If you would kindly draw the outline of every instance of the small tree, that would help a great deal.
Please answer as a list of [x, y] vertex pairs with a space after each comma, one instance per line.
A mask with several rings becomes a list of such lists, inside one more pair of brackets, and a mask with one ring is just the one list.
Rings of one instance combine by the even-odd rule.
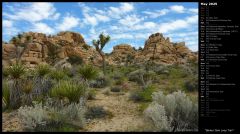
[[95, 41], [97, 40], [93, 40], [93, 42], [92, 42], [95, 47], [97, 51], [100, 55], [102, 59], [103, 74], [104, 73], [105, 75], [106, 72], [105, 67], [106, 69], [105, 59], [105, 55], [103, 51], [102, 50], [106, 44], [110, 41], [110, 36], [108, 35], [109, 36], [105, 36], [102, 32], [99, 36], [99, 40]]

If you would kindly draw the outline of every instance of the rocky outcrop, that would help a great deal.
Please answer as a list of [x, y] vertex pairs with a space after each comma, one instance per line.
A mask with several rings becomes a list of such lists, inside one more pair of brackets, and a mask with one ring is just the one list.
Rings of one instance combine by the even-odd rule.
[[136, 51], [130, 46], [132, 45], [124, 44], [120, 44], [116, 46], [113, 49], [112, 54], [111, 52], [110, 56], [108, 56], [107, 60], [109, 64], [116, 65], [121, 65], [125, 64], [128, 57], [129, 56], [135, 57], [134, 56], [136, 55]]
[[[45, 34], [39, 33], [29, 32], [27, 33], [23, 33], [22, 37], [20, 41], [22, 45], [17, 47], [15, 45], [11, 44], [3, 44], [3, 58], [4, 66], [8, 66], [16, 62], [16, 57], [17, 48], [19, 53], [23, 52], [20, 59], [27, 67], [34, 67], [39, 64], [48, 62], [47, 60], [49, 56], [49, 53], [51, 53], [50, 47], [54, 46], [55, 47], [57, 48], [57, 56], [58, 60], [62, 60], [72, 55], [76, 55], [81, 57], [85, 63], [89, 63], [89, 62], [93, 63], [98, 64], [100, 59], [95, 49], [85, 43], [84, 39], [81, 35], [81, 34], [73, 32], [61, 32], [54, 36], [46, 36]], [[27, 36], [30, 36], [32, 39], [31, 43], [27, 42]]]
[[[12, 43], [13, 42], [8, 43], [2, 42], [3, 49], [2, 50], [3, 62], [3, 66], [8, 66], [16, 62], [17, 54], [22, 53], [20, 58], [23, 63], [29, 67], [34, 67], [39, 64], [44, 63], [49, 63], [48, 59], [49, 59], [50, 54], [54, 51], [50, 48], [56, 49], [57, 61], [58, 65], [69, 67], [70, 65], [65, 62], [58, 62], [61, 61], [65, 61], [68, 57], [73, 55], [78, 56], [82, 58], [83, 62], [92, 64], [97, 65], [101, 65], [101, 58], [95, 49], [91, 46], [87, 45], [84, 39], [81, 34], [73, 32], [61, 32], [56, 35], [52, 36], [47, 36], [41, 33], [28, 32], [23, 34], [22, 38], [20, 39], [21, 45], [17, 46]], [[125, 44], [121, 44], [114, 47], [112, 52], [106, 56], [106, 63], [113, 65], [124, 65], [129, 63], [140, 64], [146, 63], [146, 61], [152, 61], [158, 64], [172, 64], [176, 63], [179, 64], [183, 64], [190, 60], [197, 61], [197, 54], [193, 52], [186, 47], [184, 42], [174, 43], [169, 40], [169, 38], [165, 38], [162, 34], [158, 33], [150, 35], [146, 41], [143, 50], [135, 50], [131, 45]], [[32, 40], [29, 42], [26, 38], [30, 36]]]

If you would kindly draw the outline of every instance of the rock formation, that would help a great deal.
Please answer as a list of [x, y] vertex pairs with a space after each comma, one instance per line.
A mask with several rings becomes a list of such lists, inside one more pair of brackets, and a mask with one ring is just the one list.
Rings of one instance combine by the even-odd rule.
[[[47, 36], [41, 33], [27, 32], [29, 33], [24, 33], [20, 40], [23, 45], [17, 46], [11, 42], [7, 43], [2, 42], [3, 49], [2, 50], [3, 62], [3, 66], [8, 66], [16, 62], [18, 53], [16, 52], [22, 52], [20, 59], [27, 67], [34, 67], [39, 64], [44, 63], [51, 63], [46, 59], [48, 59], [53, 50], [50, 48], [54, 47], [56, 50], [57, 59], [56, 64], [61, 66], [63, 63], [58, 61], [64, 61], [64, 66], [69, 66], [66, 60], [69, 56], [73, 55], [78, 56], [82, 58], [83, 62], [92, 64], [97, 65], [101, 65], [101, 59], [99, 55], [93, 47], [86, 44], [83, 37], [79, 33], [71, 32], [61, 32], [56, 35], [52, 36]], [[162, 34], [157, 33], [151, 35], [146, 41], [143, 50], [134, 50], [130, 45], [126, 44], [121, 44], [114, 47], [112, 52], [105, 58], [107, 62], [112, 65], [123, 65], [127, 62], [138, 64], [146, 63], [146, 61], [152, 61], [158, 64], [172, 64], [176, 63], [179, 64], [183, 64], [189, 60], [193, 60], [197, 62], [197, 54], [192, 52], [186, 47], [184, 42], [174, 43], [170, 42], [169, 38], [164, 38]], [[32, 41], [26, 43], [27, 37], [31, 35]]]

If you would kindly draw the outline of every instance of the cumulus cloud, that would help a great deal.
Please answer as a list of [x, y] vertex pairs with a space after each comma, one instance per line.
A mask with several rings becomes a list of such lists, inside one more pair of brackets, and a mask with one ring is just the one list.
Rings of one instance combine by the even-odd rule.
[[65, 18], [64, 16], [62, 23], [58, 24], [57, 27], [58, 30], [63, 31], [69, 30], [77, 26], [78, 26], [80, 19], [72, 16], [66, 16]]
[[119, 20], [119, 23], [123, 25], [129, 26], [133, 26], [133, 25], [137, 24], [143, 20], [144, 20], [144, 19], [140, 17], [135, 14], [131, 15], [128, 15], [125, 17]]
[[41, 23], [34, 23], [33, 26], [32, 31], [37, 32], [45, 33], [46, 34], [50, 34], [54, 33], [54, 29], [48, 26], [47, 24], [43, 23], [39, 22]]
[[117, 19], [121, 18], [121, 15], [128, 13], [134, 10], [134, 5], [131, 3], [120, 3], [120, 6], [118, 7], [109, 7], [108, 11], [108, 15], [112, 18], [119, 18]]
[[166, 15], [169, 11], [168, 9], [161, 9], [163, 10], [149, 11], [143, 11], [142, 13], [149, 15], [150, 18], [155, 18]]
[[192, 16], [191, 16], [184, 19], [180, 19], [168, 22], [163, 23], [159, 25], [159, 32], [164, 33], [165, 33], [176, 30], [184, 28], [188, 28], [191, 27], [192, 24], [196, 24], [198, 21], [198, 16], [196, 15]]
[[17, 28], [13, 26], [13, 21], [9, 20], [4, 20], [2, 21], [3, 31], [3, 35], [10, 36], [16, 35], [19, 31], [19, 29], [17, 29]]
[[4, 16], [11, 20], [23, 20], [31, 22], [35, 22], [40, 21], [46, 19], [58, 19], [60, 15], [60, 13], [57, 13], [55, 8], [53, 4], [51, 3], [39, 2], [29, 4], [26, 6], [22, 8], [16, 8], [14, 13], [6, 13], [6, 12], [2, 15]]
[[3, 20], [2, 24], [3, 22], [3, 28], [8, 28], [13, 26], [13, 22], [9, 20]]
[[175, 5], [168, 7], [171, 8], [169, 9], [178, 13], [184, 13], [185, 8], [183, 7], [185, 6], [179, 5]]

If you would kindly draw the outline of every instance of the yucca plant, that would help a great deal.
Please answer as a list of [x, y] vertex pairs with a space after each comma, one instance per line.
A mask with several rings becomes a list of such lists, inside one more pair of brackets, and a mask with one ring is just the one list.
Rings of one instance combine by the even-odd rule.
[[37, 76], [42, 77], [43, 77], [49, 73], [51, 72], [49, 71], [51, 71], [49, 66], [48, 65], [40, 64], [36, 69]]
[[8, 72], [12, 79], [19, 79], [20, 78], [25, 74], [26, 70], [24, 66], [20, 64], [14, 64], [14, 65], [9, 67], [8, 70]]
[[68, 76], [61, 70], [53, 70], [53, 72], [52, 70], [50, 74], [49, 74], [51, 78], [57, 80], [58, 81], [62, 80]]
[[21, 98], [20, 98], [22, 93], [21, 88], [21, 80], [24, 75], [26, 72], [26, 70], [24, 66], [20, 64], [13, 64], [15, 65], [11, 66], [8, 68], [10, 77], [11, 78], [13, 83], [11, 84], [10, 91], [10, 104], [11, 108], [18, 108], [20, 106]]
[[62, 99], [66, 98], [71, 102], [78, 102], [81, 96], [84, 96], [85, 94], [86, 87], [82, 84], [71, 81], [67, 81], [63, 80], [65, 81], [59, 81], [58, 84], [53, 87], [50, 92], [50, 96], [53, 97], [58, 97], [56, 98]]
[[89, 65], [85, 65], [85, 66], [79, 68], [78, 72], [81, 76], [86, 82], [90, 80], [94, 79], [98, 76], [98, 72], [93, 66]]

